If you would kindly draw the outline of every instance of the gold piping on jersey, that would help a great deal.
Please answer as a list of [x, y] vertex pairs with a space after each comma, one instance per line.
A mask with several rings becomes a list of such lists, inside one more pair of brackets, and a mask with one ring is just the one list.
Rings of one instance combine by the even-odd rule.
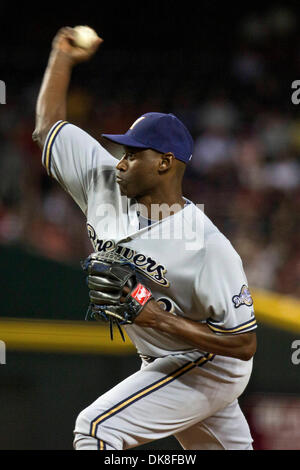
[[105, 445], [104, 441], [100, 440], [99, 441], [99, 450], [105, 450]]
[[[201, 366], [210, 361], [216, 356], [212, 353], [208, 353], [197, 360], [189, 362], [164, 378], [141, 390], [116, 405], [106, 412], [96, 418], [91, 422], [90, 433], [92, 437], [96, 438], [97, 428], [99, 424], [133, 403], [138, 400], [164, 386], [194, 368]], [[103, 441], [100, 440], [99, 445], [100, 450], [103, 450], [104, 446]]]
[[57, 135], [63, 126], [69, 122], [67, 121], [60, 121], [53, 129], [51, 133], [50, 133], [46, 142], [44, 150], [43, 163], [46, 169], [49, 176], [51, 176], [50, 164], [51, 160], [51, 154], [52, 146]]
[[249, 331], [257, 327], [256, 319], [254, 318], [249, 321], [244, 323], [237, 327], [228, 329], [223, 327], [218, 327], [212, 324], [211, 322], [207, 321], [207, 324], [209, 328], [215, 332], [216, 332], [224, 334], [228, 334], [241, 333], [249, 330]]

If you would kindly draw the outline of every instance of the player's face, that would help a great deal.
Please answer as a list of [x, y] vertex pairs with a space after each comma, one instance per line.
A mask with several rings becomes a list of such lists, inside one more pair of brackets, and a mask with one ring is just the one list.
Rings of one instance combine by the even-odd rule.
[[124, 155], [116, 167], [116, 180], [120, 187], [121, 194], [131, 198], [141, 197], [151, 193], [151, 191], [158, 185], [158, 173], [157, 171], [159, 163], [159, 153], [150, 149], [141, 149], [129, 147], [126, 147]]

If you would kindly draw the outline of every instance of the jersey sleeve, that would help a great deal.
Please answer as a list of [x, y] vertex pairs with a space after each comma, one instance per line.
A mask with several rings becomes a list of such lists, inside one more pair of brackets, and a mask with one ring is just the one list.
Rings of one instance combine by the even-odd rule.
[[252, 298], [248, 286], [247, 280], [240, 257], [231, 244], [223, 235], [219, 234], [212, 237], [205, 247], [205, 260], [201, 271], [197, 277], [195, 288], [198, 303], [206, 315], [206, 323], [211, 330], [218, 334], [234, 335], [248, 332], [257, 328]]
[[113, 157], [93, 138], [87, 133], [78, 127], [66, 121], [58, 121], [51, 128], [47, 136], [43, 150], [42, 158], [42, 162], [47, 171], [48, 175], [56, 179], [65, 191], [69, 193], [85, 214], [87, 209], [87, 202], [89, 189], [92, 181], [104, 168], [109, 168], [113, 169], [117, 164], [117, 160]]

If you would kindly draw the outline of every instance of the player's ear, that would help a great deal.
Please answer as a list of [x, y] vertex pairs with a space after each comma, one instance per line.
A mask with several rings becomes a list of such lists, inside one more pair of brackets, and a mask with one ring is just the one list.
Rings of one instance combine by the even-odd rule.
[[171, 152], [167, 152], [169, 153], [162, 154], [160, 160], [159, 170], [160, 172], [164, 172], [171, 168], [173, 164], [174, 156]]

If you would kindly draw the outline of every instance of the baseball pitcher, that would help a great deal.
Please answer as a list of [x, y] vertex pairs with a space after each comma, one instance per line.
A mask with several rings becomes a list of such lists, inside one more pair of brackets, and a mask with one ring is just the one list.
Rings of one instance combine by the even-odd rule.
[[252, 300], [241, 259], [230, 243], [195, 202], [188, 200], [182, 193], [182, 179], [193, 152], [193, 139], [185, 126], [175, 115], [159, 113], [152, 110], [137, 119], [123, 135], [102, 134], [105, 138], [123, 147], [123, 156], [119, 161], [86, 132], [67, 121], [66, 99], [72, 69], [75, 65], [91, 58], [103, 40], [97, 37], [90, 48], [82, 49], [74, 44], [73, 28], [62, 28], [55, 37], [36, 105], [36, 126], [33, 137], [42, 150], [42, 161], [46, 170], [70, 195], [85, 214], [88, 234], [92, 244], [92, 253], [82, 264], [89, 288], [89, 307], [86, 316], [88, 320], [109, 322], [112, 337], [125, 329], [141, 358], [141, 369], [99, 397], [79, 414], [74, 429], [74, 449], [79, 450], [126, 450], [173, 434], [184, 449], [252, 449], [252, 440], [248, 425], [237, 401], [249, 382], [256, 346], [256, 322]]

